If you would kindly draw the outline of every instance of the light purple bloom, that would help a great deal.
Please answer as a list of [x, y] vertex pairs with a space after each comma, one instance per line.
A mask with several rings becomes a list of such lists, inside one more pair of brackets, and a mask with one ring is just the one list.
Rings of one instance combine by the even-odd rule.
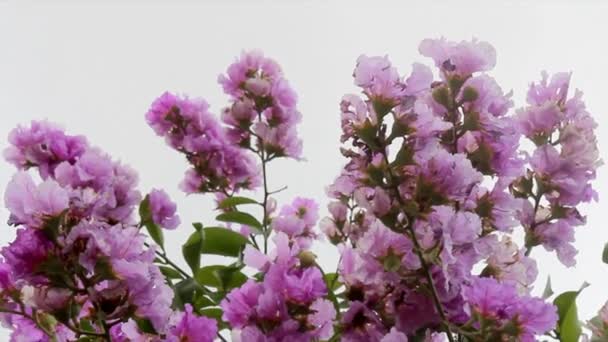
[[193, 168], [188, 171], [181, 187], [186, 193], [228, 191], [237, 191], [241, 189], [253, 189], [259, 185], [259, 171], [255, 162], [247, 152], [232, 144], [229, 140], [224, 129], [220, 124], [208, 111], [208, 105], [203, 99], [192, 99], [177, 96], [167, 92], [156, 100], [146, 115], [146, 119], [157, 135], [164, 136], [167, 142], [171, 147], [184, 154]]
[[217, 324], [215, 320], [205, 317], [194, 315], [191, 304], [186, 304], [185, 308], [185, 312], [180, 312], [174, 313], [171, 319], [176, 323], [168, 330], [166, 341], [171, 342], [210, 342], [215, 339], [217, 332]]
[[55, 125], [45, 121], [32, 121], [30, 127], [26, 127], [20, 126], [11, 131], [9, 135], [9, 142], [11, 146], [4, 151], [4, 155], [7, 160], [18, 168], [22, 170], [32, 167], [37, 167], [42, 178], [45, 179], [54, 172], [55, 167], [62, 162], [73, 162], [84, 153], [87, 148], [87, 140], [82, 136], [72, 136], [66, 135], [62, 129]]
[[154, 223], [161, 227], [168, 229], [175, 229], [180, 223], [180, 219], [176, 212], [176, 204], [172, 202], [166, 192], [162, 190], [154, 189], [148, 195], [150, 209]]
[[463, 41], [459, 43], [448, 41], [444, 38], [438, 39], [426, 39], [421, 42], [419, 46], [419, 51], [422, 55], [433, 59], [437, 67], [447, 74], [454, 73], [463, 76], [467, 76], [473, 73], [491, 70], [495, 66], [496, 60], [496, 51], [489, 43], [475, 40], [469, 41]]
[[46, 219], [59, 215], [64, 210], [68, 208], [69, 200], [69, 193], [56, 182], [52, 180], [47, 180], [37, 186], [28, 173], [22, 171], [15, 174], [7, 186], [5, 194], [5, 204], [10, 213], [9, 221], [14, 224], [22, 224], [32, 228], [40, 228]]

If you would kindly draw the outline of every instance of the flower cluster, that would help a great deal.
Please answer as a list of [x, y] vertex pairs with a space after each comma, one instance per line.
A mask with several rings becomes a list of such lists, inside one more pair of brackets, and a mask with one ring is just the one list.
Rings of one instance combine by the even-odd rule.
[[235, 329], [234, 333], [243, 341], [306, 341], [331, 338], [333, 331], [333, 321], [337, 312], [331, 302], [324, 298], [328, 291], [321, 272], [315, 265], [313, 255], [289, 238], [285, 233], [279, 232], [274, 237], [275, 249], [269, 256], [250, 246], [245, 249], [245, 263], [261, 272], [263, 279], [260, 281], [248, 280], [245, 284], [229, 293], [221, 304], [223, 311], [223, 319]]
[[[594, 197], [589, 184], [598, 165], [593, 129], [595, 125], [586, 112], [578, 94], [568, 102], [565, 93], [567, 86], [541, 84], [532, 86], [529, 96], [530, 107], [510, 116], [511, 99], [488, 73], [496, 63], [496, 52], [488, 43], [477, 41], [459, 43], [439, 39], [422, 41], [419, 53], [434, 60], [440, 79], [436, 81], [429, 67], [415, 63], [409, 76], [402, 77], [386, 57], [360, 56], [354, 72], [354, 83], [361, 88], [363, 96], [348, 94], [341, 101], [342, 142], [350, 144], [341, 150], [349, 160], [336, 181], [328, 188], [330, 216], [322, 219], [321, 228], [342, 253], [339, 271], [350, 304], [341, 321], [342, 337], [348, 340], [380, 340], [386, 336], [413, 336], [443, 325], [450, 341], [452, 328], [467, 336], [480, 336], [484, 339], [515, 337], [519, 340], [531, 340], [553, 328], [557, 320], [554, 307], [528, 295], [537, 274], [536, 262], [527, 255], [533, 246], [541, 243], [550, 249], [563, 250], [563, 242], [573, 239], [565, 226], [583, 223], [582, 216], [571, 206]], [[486, 314], [492, 316], [507, 310], [511, 316], [484, 318], [484, 330], [480, 331], [480, 315], [473, 290], [482, 285], [495, 292], [509, 293], [510, 301], [496, 300], [502, 307]], [[520, 152], [519, 143], [521, 135], [531, 138], [547, 151], [528, 157]], [[529, 118], [545, 112], [546, 102], [551, 102], [555, 113], [563, 113], [549, 129], [545, 118]], [[527, 232], [526, 248], [520, 248], [508, 235], [521, 223]], [[529, 205], [531, 195], [555, 203], [553, 213], [544, 205]], [[527, 182], [541, 181], [542, 193], [524, 192]], [[537, 217], [533, 219], [541, 214], [560, 215], [563, 220], [556, 222]], [[550, 166], [546, 161], [548, 150], [556, 151]], [[552, 131], [560, 130], [560, 140], [550, 140]], [[486, 264], [479, 275], [475, 265]], [[578, 194], [567, 185], [577, 184]], [[561, 151], [554, 150], [561, 143]]]
[[[137, 187], [137, 176], [133, 170], [115, 161], [98, 149], [90, 146], [82, 137], [66, 135], [61, 129], [46, 122], [33, 122], [30, 127], [19, 127], [10, 134], [11, 145], [6, 152], [7, 159], [20, 168], [6, 188], [5, 203], [10, 213], [9, 223], [18, 227], [15, 240], [1, 250], [1, 310], [12, 313], [3, 315], [3, 321], [14, 329], [12, 340], [51, 341], [58, 335], [62, 341], [73, 340], [79, 336], [101, 336], [123, 332], [128, 320], [134, 325], [133, 332], [139, 331], [135, 322], [149, 322], [150, 327], [158, 334], [169, 334], [172, 309], [173, 294], [158, 266], [154, 264], [155, 248], [148, 248], [132, 213], [142, 199]], [[161, 190], [155, 190], [148, 196], [154, 221], [161, 226], [172, 229], [180, 222], [175, 213], [175, 206]], [[25, 169], [36, 168], [43, 181], [38, 182]], [[211, 341], [217, 328], [211, 324], [206, 324], [210, 338], [205, 339]]]
[[556, 251], [559, 261], [568, 266], [573, 266], [575, 262], [574, 257], [577, 252], [572, 244], [574, 240], [574, 227], [585, 223], [585, 219], [576, 208], [578, 204], [598, 198], [590, 182], [595, 179], [597, 167], [601, 165], [594, 129], [598, 126], [586, 110], [582, 97], [582, 92], [577, 90], [572, 98], [568, 96], [571, 73], [557, 73], [550, 78], [544, 72], [541, 82], [531, 84], [527, 98], [528, 106], [518, 111], [517, 122], [521, 133], [536, 144], [536, 148], [529, 158], [530, 167], [527, 173], [514, 182], [514, 189], [519, 197], [529, 199], [525, 204], [521, 219], [522, 223], [526, 229], [527, 246], [541, 245], [550, 251]]
[[[570, 73], [559, 73], [530, 85], [526, 106], [512, 112], [513, 102], [489, 74], [497, 61], [493, 46], [478, 40], [454, 42], [442, 38], [423, 40], [418, 51], [433, 61], [435, 70], [415, 62], [409, 75], [403, 76], [386, 56], [360, 56], [352, 75], [361, 94], [346, 94], [340, 102], [342, 155], [348, 160], [334, 182], [327, 189], [329, 215], [320, 220], [317, 201], [301, 197], [279, 207], [274, 195], [285, 188], [269, 190], [269, 163], [277, 158], [302, 159], [302, 143], [295, 128], [301, 119], [295, 94], [276, 62], [257, 51], [244, 53], [217, 79], [230, 99], [219, 120], [210, 113], [208, 102], [166, 92], [156, 99], [144, 117], [155, 133], [186, 158], [189, 167], [180, 188], [187, 193], [214, 193], [219, 213], [216, 226], [196, 222], [181, 250], [189, 271], [169, 259], [163, 234], [181, 225], [176, 205], [163, 190], [154, 189], [142, 198], [137, 188], [137, 174], [79, 136], [71, 136], [49, 122], [36, 122], [11, 132], [5, 158], [19, 169], [6, 188], [5, 204], [9, 211], [9, 225], [17, 226], [15, 240], [0, 250], [0, 322], [12, 329], [11, 341], [116, 341], [169, 342], [226, 340], [229, 333], [234, 341], [278, 342], [333, 341], [357, 342], [534, 341], [543, 336], [576, 340], [581, 334], [573, 304], [580, 290], [563, 293], [548, 304], [552, 291], [549, 283], [542, 298], [531, 295], [539, 270], [530, 254], [537, 245], [554, 252], [565, 266], [575, 265], [574, 228], [586, 222], [577, 206], [598, 198], [592, 184], [600, 164], [594, 121], [585, 108], [580, 90], [569, 96]], [[312, 250], [314, 243], [326, 236], [340, 253], [335, 273], [324, 273]], [[587, 325], [595, 342], [605, 340], [608, 333], [608, 310], [606, 305]], [[219, 265], [202, 265], [202, 254], [217, 255], [232, 261]], [[244, 197], [240, 190], [264, 190], [261, 199]], [[519, 146], [521, 138], [530, 139], [533, 151]], [[260, 219], [248, 208], [261, 209]]]
[[[223, 87], [224, 91], [230, 98], [231, 104], [222, 111], [222, 121], [229, 126], [228, 134], [232, 142], [246, 148], [254, 149], [265, 154], [264, 158], [269, 160], [276, 157], [288, 157], [297, 159], [301, 158], [302, 150], [302, 141], [297, 137], [296, 125], [301, 119], [301, 115], [296, 107], [297, 97], [295, 92], [284, 77], [280, 67], [275, 61], [266, 57], [260, 51], [242, 52], [241, 57], [234, 63], [229, 66], [225, 75], [220, 75], [218, 81]], [[252, 137], [256, 138], [253, 142]]]
[[224, 129], [208, 110], [210, 106], [202, 99], [191, 99], [166, 92], [154, 102], [146, 115], [146, 119], [157, 135], [165, 137], [168, 145], [185, 155], [192, 168], [187, 171], [185, 177], [180, 186], [185, 193], [210, 192], [219, 192], [224, 193], [233, 192], [243, 189], [254, 189], [259, 183], [259, 179], [257, 166], [253, 158], [243, 150], [231, 144]]

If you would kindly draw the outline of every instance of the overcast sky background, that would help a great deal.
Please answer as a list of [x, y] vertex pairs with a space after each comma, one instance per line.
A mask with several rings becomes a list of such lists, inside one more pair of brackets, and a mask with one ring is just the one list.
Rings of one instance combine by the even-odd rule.
[[[356, 91], [351, 76], [356, 59], [360, 54], [389, 55], [402, 74], [409, 74], [412, 62], [432, 63], [417, 53], [418, 44], [423, 38], [444, 36], [453, 40], [477, 38], [490, 42], [497, 49], [498, 63], [492, 74], [506, 92], [513, 88], [516, 106], [522, 106], [528, 84], [538, 79], [541, 71], [573, 71], [573, 87], [582, 89], [589, 110], [599, 123], [598, 137], [604, 161], [608, 147], [607, 57], [608, 2], [576, 2], [536, 1], [533, 6], [520, 2], [437, 2], [433, 5], [412, 2], [366, 1], [210, 1], [205, 4], [182, 1], [150, 4], [143, 1], [105, 1], [103, 5], [85, 1], [32, 1], [0, 0], [0, 148], [6, 148], [6, 136], [13, 127], [37, 119], [47, 119], [62, 124], [70, 133], [86, 135], [91, 142], [139, 171], [141, 192], [157, 187], [165, 188], [176, 201], [184, 226], [167, 235], [170, 255], [179, 260], [180, 247], [191, 231], [188, 222], [213, 223], [212, 201], [209, 197], [184, 195], [176, 188], [187, 166], [183, 158], [169, 149], [145, 123], [143, 116], [152, 101], [165, 90], [205, 97], [216, 114], [227, 102], [216, 79], [243, 49], [259, 48], [280, 62], [287, 77], [298, 93], [303, 120], [299, 130], [304, 140], [305, 162], [285, 161], [272, 162], [270, 169], [271, 188], [290, 187], [276, 197], [283, 203], [298, 195], [320, 199], [323, 217], [326, 213], [324, 189], [335, 177], [345, 161], [339, 153], [339, 101], [343, 93]], [[601, 200], [582, 209], [588, 216], [588, 225], [577, 230], [578, 264], [577, 268], [564, 268], [553, 255], [538, 248], [532, 254], [538, 258], [540, 272], [536, 292], [542, 292], [547, 274], [551, 274], [555, 292], [576, 289], [585, 281], [592, 284], [580, 297], [581, 318], [590, 318], [608, 298], [608, 266], [601, 262], [602, 247], [608, 240], [604, 200], [608, 195], [608, 170], [603, 167], [595, 184]], [[338, 254], [330, 245], [322, 244], [315, 248], [322, 264], [332, 270], [335, 266]], [[14, 172], [13, 167], [2, 161], [0, 165], [0, 193]], [[3, 225], [0, 234], [0, 246], [14, 239], [14, 228]], [[0, 222], [7, 222], [8, 211], [0, 207]], [[0, 340], [8, 340], [7, 330], [0, 330]]]

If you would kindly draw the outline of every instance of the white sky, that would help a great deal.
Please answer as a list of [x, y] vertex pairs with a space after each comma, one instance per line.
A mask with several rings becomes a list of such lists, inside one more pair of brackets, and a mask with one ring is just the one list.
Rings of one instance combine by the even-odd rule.
[[[522, 105], [528, 83], [538, 79], [540, 71], [573, 71], [573, 86], [583, 90], [588, 108], [599, 123], [599, 139], [604, 161], [608, 147], [607, 90], [608, 70], [606, 42], [608, 3], [576, 1], [570, 3], [536, 1], [533, 6], [520, 2], [499, 3], [459, 1], [428, 4], [406, 1], [397, 2], [383, 1], [210, 1], [205, 4], [184, 1], [158, 2], [144, 6], [144, 1], [107, 1], [102, 5], [84, 1], [32, 1], [0, 0], [0, 148], [5, 149], [7, 132], [17, 124], [45, 118], [62, 124], [72, 133], [85, 134], [92, 143], [140, 171], [140, 188], [144, 192], [153, 187], [164, 187], [177, 202], [183, 222], [213, 223], [212, 202], [209, 197], [195, 196], [186, 197], [176, 188], [186, 167], [184, 160], [166, 146], [145, 123], [143, 115], [152, 101], [166, 89], [205, 97], [217, 114], [227, 101], [215, 79], [243, 49], [258, 48], [279, 61], [292, 84], [299, 93], [303, 122], [300, 127], [307, 162], [281, 161], [272, 164], [270, 171], [272, 188], [288, 185], [288, 189], [277, 197], [283, 203], [297, 195], [318, 198], [325, 214], [324, 187], [334, 179], [344, 161], [339, 153], [339, 101], [343, 93], [355, 91], [351, 77], [356, 58], [361, 54], [388, 54], [403, 74], [409, 73], [412, 61], [431, 63], [417, 54], [417, 45], [423, 38], [445, 36], [453, 40], [470, 39], [473, 35], [494, 45], [498, 56], [497, 68], [492, 72], [505, 91], [514, 89], [516, 106]], [[601, 263], [601, 250], [608, 237], [601, 204], [593, 204], [583, 209], [588, 215], [588, 224], [577, 231], [578, 267], [566, 269], [553, 256], [537, 248], [533, 254], [539, 261], [538, 293], [542, 292], [547, 273], [551, 273], [555, 292], [578, 288], [584, 280], [592, 284], [580, 297], [581, 317], [589, 318], [608, 297], [608, 266]], [[185, 225], [167, 236], [170, 254], [179, 259], [179, 250], [191, 229]], [[338, 254], [327, 244], [316, 248], [322, 264], [334, 269]], [[603, 167], [595, 184], [601, 198], [608, 196], [608, 175]], [[15, 170], [6, 163], [0, 162], [0, 193]], [[0, 246], [13, 239], [14, 229], [5, 225], [0, 231]], [[0, 222], [6, 222], [8, 211], [0, 207]], [[0, 340], [9, 340], [5, 331], [0, 330]]]

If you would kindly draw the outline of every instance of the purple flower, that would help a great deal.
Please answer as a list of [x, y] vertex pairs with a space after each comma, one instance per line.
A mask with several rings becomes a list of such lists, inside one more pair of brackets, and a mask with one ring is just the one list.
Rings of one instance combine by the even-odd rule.
[[84, 153], [87, 148], [87, 140], [82, 136], [72, 136], [66, 135], [62, 129], [55, 125], [45, 121], [32, 121], [30, 127], [24, 127], [20, 126], [11, 131], [8, 138], [11, 145], [4, 151], [4, 155], [7, 160], [18, 168], [22, 170], [32, 167], [37, 167], [42, 178], [45, 179], [54, 172], [55, 167], [62, 162], [73, 162]]
[[[235, 97], [240, 97], [245, 90], [251, 90], [252, 86], [260, 88], [260, 81], [266, 79], [273, 79], [281, 74], [280, 66], [273, 60], [264, 56], [262, 52], [258, 51], [250, 51], [248, 52], [242, 52], [240, 58], [234, 63], [229, 66], [226, 75], [219, 75], [218, 82], [224, 87], [224, 92]], [[253, 82], [249, 82], [248, 87], [245, 87], [245, 82], [250, 79], [252, 74], [258, 77]]]
[[52, 244], [44, 235], [43, 231], [27, 228], [22, 228], [17, 230], [15, 240], [6, 247], [2, 247], [1, 253], [5, 261], [11, 268], [13, 273], [14, 279], [24, 279], [35, 283], [44, 279], [39, 276], [37, 272], [40, 265], [47, 260], [52, 249]]
[[186, 193], [208, 192], [237, 191], [241, 189], [253, 189], [260, 184], [259, 173], [256, 163], [246, 151], [232, 144], [229, 140], [224, 129], [214, 117], [208, 112], [208, 104], [202, 99], [194, 100], [184, 97], [179, 97], [169, 93], [165, 93], [152, 104], [146, 115], [147, 121], [159, 136], [164, 136], [169, 146], [184, 154], [193, 168], [186, 173], [186, 177], [180, 186]]
[[296, 125], [301, 121], [301, 115], [296, 107], [297, 97], [295, 92], [284, 77], [277, 63], [257, 51], [244, 52], [237, 61], [228, 67], [227, 74], [219, 76], [218, 80], [223, 87], [225, 92], [231, 97], [231, 105], [222, 111], [222, 121], [230, 126], [226, 134], [233, 143], [242, 147], [250, 147], [255, 146], [259, 153], [264, 150], [268, 158], [280, 157], [301, 158], [302, 150], [302, 143], [297, 134]]
[[172, 319], [175, 323], [173, 325], [168, 331], [166, 341], [171, 342], [210, 342], [214, 340], [217, 332], [217, 324], [215, 320], [205, 317], [196, 316], [193, 312], [191, 304], [186, 304], [185, 308], [185, 312], [177, 312], [173, 314]]
[[357, 59], [357, 65], [353, 73], [355, 84], [363, 89], [365, 94], [371, 99], [379, 103], [384, 103], [391, 107], [395, 105], [399, 98], [404, 95], [405, 85], [395, 68], [391, 64], [386, 56], [382, 57], [378, 56], [369, 57], [364, 54]]
[[480, 183], [483, 179], [483, 175], [473, 167], [468, 158], [462, 154], [452, 154], [441, 148], [434, 148], [430, 147], [416, 154], [415, 159], [420, 167], [420, 173], [424, 181], [432, 185], [439, 195], [455, 200], [460, 200], [464, 199], [475, 185]]
[[575, 257], [578, 253], [578, 252], [572, 243], [574, 242], [574, 230], [571, 224], [564, 220], [558, 220], [555, 222], [542, 224], [535, 228], [533, 234], [547, 251], [556, 251], [559, 260], [566, 266], [573, 267], [576, 263]]
[[518, 295], [515, 286], [508, 284], [502, 284], [491, 278], [476, 278], [469, 287], [464, 288], [463, 294], [471, 314], [475, 313], [487, 322], [492, 321], [497, 325], [495, 329], [499, 329], [501, 325], [509, 322], [517, 328], [513, 331], [502, 331], [502, 333], [516, 337], [523, 341], [535, 341], [535, 335], [540, 335], [554, 328], [558, 318], [556, 307], [538, 298]]
[[489, 43], [475, 40], [469, 41], [463, 41], [459, 43], [448, 41], [444, 38], [438, 39], [426, 39], [421, 42], [419, 46], [419, 51], [422, 55], [433, 59], [436, 66], [442, 70], [445, 74], [456, 74], [462, 76], [467, 76], [476, 72], [489, 71], [495, 66], [496, 60], [496, 54], [495, 50]]
[[180, 219], [178, 215], [176, 215], [176, 204], [172, 202], [166, 192], [162, 190], [153, 189], [148, 195], [150, 211], [151, 211], [153, 222], [159, 226], [168, 229], [175, 229], [180, 223]]
[[272, 229], [278, 231], [283, 232], [289, 236], [289, 237], [298, 241], [301, 247], [305, 248], [309, 246], [312, 239], [316, 238], [317, 234], [312, 230], [318, 219], [318, 206], [314, 200], [298, 197], [293, 200], [292, 205], [287, 205], [282, 208], [279, 215], [272, 220]]
[[341, 321], [342, 329], [342, 341], [351, 342], [379, 341], [384, 337], [386, 332], [378, 315], [359, 301], [351, 302], [349, 309], [344, 314]]
[[399, 331], [394, 327], [393, 327], [388, 334], [387, 334], [379, 341], [382, 342], [407, 342], [408, 340], [407, 335]]
[[5, 204], [10, 213], [9, 221], [13, 224], [19, 225], [22, 224], [32, 228], [40, 228], [48, 218], [59, 215], [62, 211], [68, 208], [69, 200], [69, 193], [56, 182], [52, 180], [47, 180], [37, 186], [28, 173], [22, 171], [15, 174], [7, 186], [5, 194]]
[[262, 286], [252, 280], [249, 280], [239, 288], [231, 291], [222, 302], [221, 305], [223, 312], [223, 320], [229, 323], [236, 328], [242, 328], [249, 322], [250, 318], [254, 313], [254, 309], [257, 303], [262, 290]]

